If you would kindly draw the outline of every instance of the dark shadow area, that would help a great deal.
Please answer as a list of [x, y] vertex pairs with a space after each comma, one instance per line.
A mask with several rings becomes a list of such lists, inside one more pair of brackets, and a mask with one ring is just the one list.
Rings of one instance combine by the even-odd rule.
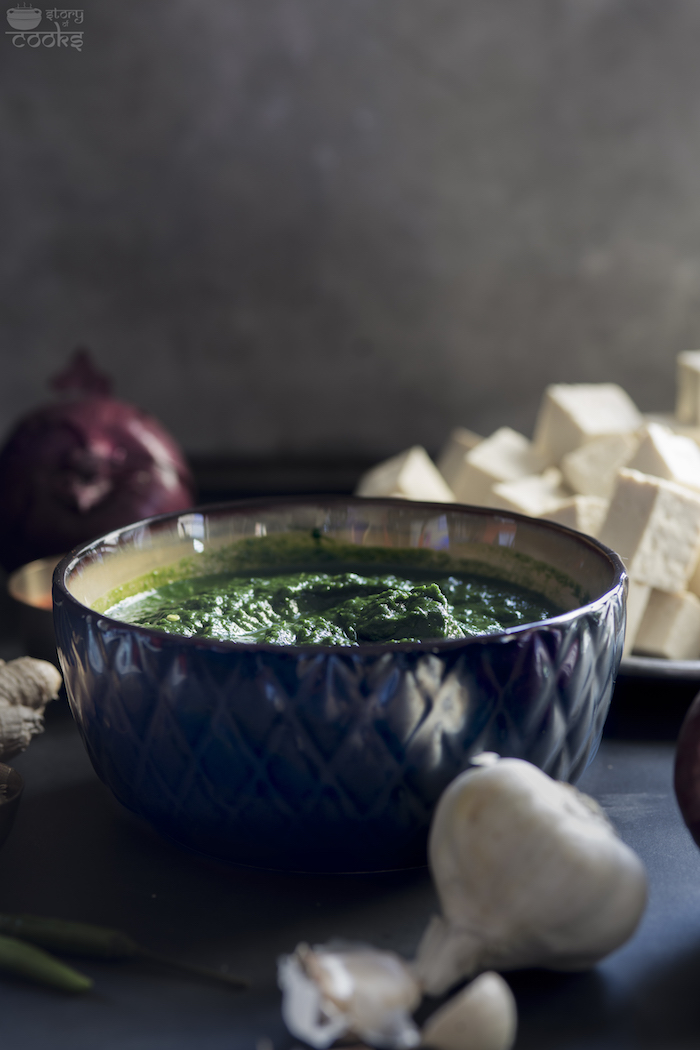
[[427, 869], [354, 876], [299, 875], [232, 867], [182, 849], [161, 838], [145, 822], [125, 811], [95, 777], [23, 799], [21, 816], [3, 853], [7, 863], [0, 877], [3, 910], [30, 912], [92, 922], [125, 930], [154, 951], [177, 956], [190, 951], [204, 963], [207, 952], [229, 950], [236, 958], [251, 952], [253, 970], [263, 966], [265, 983], [274, 983], [275, 960], [280, 951], [291, 950], [298, 939], [321, 941], [335, 937], [384, 941], [396, 939], [396, 924], [419, 928], [436, 905]]
[[614, 1015], [603, 978], [596, 971], [580, 974], [566, 974], [540, 970], [527, 970], [505, 975], [516, 998], [518, 1009], [518, 1037], [515, 1050], [562, 1050], [587, 1042], [602, 1047], [617, 1045], [611, 1030], [614, 1025]]
[[700, 683], [696, 680], [665, 680], [657, 678], [646, 678], [628, 675], [620, 675], [617, 680], [613, 697], [604, 732], [605, 738], [632, 740], [655, 740], [676, 741], [686, 710], [700, 689]]
[[634, 984], [630, 992], [614, 1004], [620, 1020], [620, 1032], [623, 1037], [622, 1045], [644, 1048], [664, 1047], [664, 1050], [696, 1050], [700, 1043], [700, 998], [698, 994], [698, 975], [700, 971], [700, 941], [690, 949], [674, 953], [673, 958], [655, 965], [653, 975]]
[[351, 495], [362, 474], [376, 464], [376, 459], [357, 457], [325, 459], [321, 457], [259, 459], [261, 458], [235, 459], [225, 456], [190, 456], [189, 460], [195, 481], [198, 504], [275, 495], [315, 495], [326, 494]]

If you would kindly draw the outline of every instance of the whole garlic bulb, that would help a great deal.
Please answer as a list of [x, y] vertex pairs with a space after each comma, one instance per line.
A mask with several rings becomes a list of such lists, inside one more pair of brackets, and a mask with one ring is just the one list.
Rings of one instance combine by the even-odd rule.
[[646, 904], [646, 875], [640, 859], [620, 839], [596, 803], [570, 785], [554, 780], [526, 761], [493, 757], [494, 761], [463, 773], [443, 793], [433, 819], [429, 843], [429, 862], [443, 912], [432, 919], [419, 946], [414, 966], [425, 991], [439, 995], [458, 981], [487, 969], [502, 970], [536, 966], [560, 970], [586, 969], [630, 938], [637, 925]]

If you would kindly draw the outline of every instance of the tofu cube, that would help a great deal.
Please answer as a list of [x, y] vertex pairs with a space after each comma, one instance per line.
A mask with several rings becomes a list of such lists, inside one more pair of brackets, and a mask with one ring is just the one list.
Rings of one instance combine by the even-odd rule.
[[640, 654], [676, 660], [694, 660], [700, 657], [700, 598], [690, 592], [669, 593], [653, 588], [637, 634], [634, 649]]
[[600, 497], [608, 501], [611, 497], [616, 483], [617, 471], [626, 466], [639, 447], [639, 438], [636, 433], [629, 433], [606, 436], [595, 439], [566, 454], [561, 460], [561, 468], [565, 481], [577, 494]]
[[608, 505], [608, 500], [597, 496], [575, 495], [561, 502], [552, 510], [541, 516], [546, 519], [561, 524], [595, 537], [607, 513]]
[[563, 487], [561, 472], [555, 467], [550, 467], [541, 474], [526, 476], [515, 481], [501, 483], [494, 486], [492, 497], [494, 507], [525, 514], [535, 517], [541, 517], [554, 509], [572, 494]]
[[689, 438], [700, 446], [700, 425], [696, 425], [680, 423], [676, 418], [675, 414], [669, 413], [656, 412], [654, 413], [643, 413], [643, 417], [646, 424], [654, 422], [666, 427], [675, 433]]
[[645, 613], [652, 589], [649, 585], [640, 583], [628, 578], [628, 592], [626, 606], [626, 630], [623, 656], [630, 655], [634, 648], [638, 631]]
[[664, 426], [653, 422], [647, 424], [638, 449], [627, 465], [633, 469], [687, 486], [700, 492], [700, 449], [691, 438], [676, 434]]
[[700, 350], [683, 352], [677, 356], [677, 388], [676, 417], [679, 423], [690, 425], [700, 425]]
[[509, 482], [540, 472], [544, 465], [539, 457], [534, 453], [531, 442], [525, 437], [509, 427], [502, 427], [480, 443], [464, 456], [460, 468], [452, 477], [452, 488], [456, 499], [461, 502], [487, 505], [491, 503], [493, 486], [501, 482]]
[[483, 440], [481, 436], [465, 427], [456, 427], [451, 432], [447, 441], [441, 450], [436, 462], [438, 469], [445, 479], [450, 488], [454, 489], [454, 479], [462, 465], [465, 455]]
[[643, 419], [630, 397], [620, 386], [610, 383], [596, 384], [554, 384], [547, 387], [537, 416], [533, 442], [536, 450], [547, 464], [559, 464], [564, 455], [596, 438], [618, 434], [632, 433], [642, 426]]
[[600, 541], [617, 551], [624, 562], [631, 578], [658, 589], [672, 592], [684, 590], [697, 562], [700, 551], [700, 495], [680, 485], [624, 467], [618, 474], [618, 482], [605, 519], [598, 534]]
[[695, 566], [688, 582], [686, 589], [700, 597], [700, 559]]
[[358, 484], [355, 494], [361, 496], [387, 496], [436, 502], [454, 502], [454, 496], [451, 490], [423, 447], [415, 446], [402, 453], [382, 462], [363, 475]]

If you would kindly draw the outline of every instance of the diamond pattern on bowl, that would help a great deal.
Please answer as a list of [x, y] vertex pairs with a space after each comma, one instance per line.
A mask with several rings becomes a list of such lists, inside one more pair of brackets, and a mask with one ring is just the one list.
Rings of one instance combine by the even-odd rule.
[[621, 652], [624, 621], [623, 593], [619, 587], [604, 604], [558, 623], [428, 650], [290, 652], [181, 644], [175, 637], [152, 635], [90, 614], [69, 598], [57, 619], [57, 640], [69, 698], [97, 772], [126, 806], [150, 820], [158, 830], [183, 844], [233, 862], [306, 870], [375, 870], [423, 863], [430, 816], [441, 791], [481, 749], [526, 758], [560, 779], [577, 779], [597, 750]]

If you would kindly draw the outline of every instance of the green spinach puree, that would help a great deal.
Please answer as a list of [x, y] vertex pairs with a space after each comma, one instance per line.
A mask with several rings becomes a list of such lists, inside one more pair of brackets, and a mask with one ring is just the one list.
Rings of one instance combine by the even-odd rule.
[[232, 572], [177, 580], [125, 599], [105, 611], [108, 615], [130, 623], [185, 636], [255, 643], [349, 645], [377, 642], [455, 638], [499, 632], [510, 627], [546, 619], [559, 611], [545, 605], [542, 596], [510, 584], [473, 576], [421, 574], [419, 569], [408, 576], [394, 570], [378, 573], [374, 567], [370, 573], [351, 571], [308, 571], [283, 574], [243, 576]]

